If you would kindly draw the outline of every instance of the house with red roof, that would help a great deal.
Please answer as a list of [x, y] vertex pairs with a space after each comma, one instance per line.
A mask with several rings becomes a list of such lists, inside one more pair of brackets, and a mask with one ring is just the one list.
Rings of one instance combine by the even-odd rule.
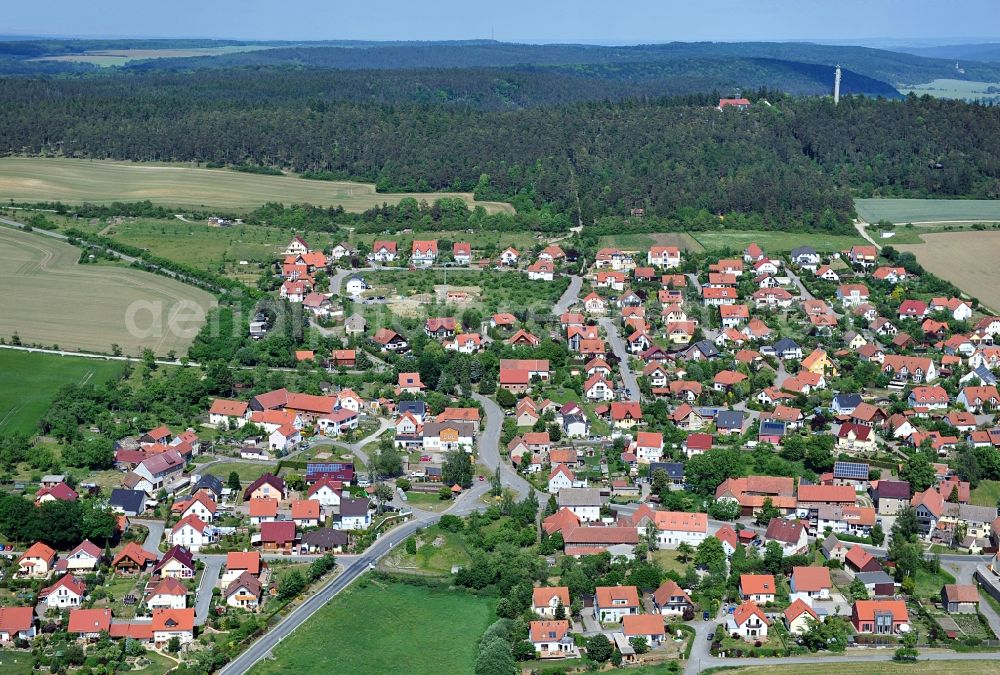
[[784, 622], [788, 632], [792, 635], [801, 635], [807, 632], [811, 625], [810, 621], [818, 621], [818, 616], [814, 610], [800, 598], [796, 598], [783, 612]]
[[769, 621], [764, 613], [754, 601], [746, 601], [735, 608], [734, 612], [727, 617], [726, 630], [728, 634], [737, 634], [745, 640], [750, 642], [767, 637]]
[[579, 650], [570, 634], [570, 622], [565, 619], [557, 620], [549, 620], [531, 621], [529, 625], [529, 640], [535, 649], [536, 657], [540, 659], [567, 658], [574, 658], [579, 656]]
[[865, 550], [860, 545], [856, 544], [846, 553], [844, 564], [844, 568], [849, 572], [856, 574], [862, 572], [875, 572], [883, 570], [881, 566], [874, 556]]
[[0, 642], [9, 643], [18, 639], [30, 641], [37, 635], [36, 618], [33, 607], [0, 607]]
[[171, 544], [177, 546], [183, 546], [196, 553], [203, 547], [214, 543], [217, 539], [217, 530], [211, 525], [203, 521], [196, 515], [192, 514], [183, 518], [171, 528], [168, 539]]
[[48, 502], [55, 501], [76, 501], [78, 498], [78, 493], [71, 488], [64, 482], [60, 482], [52, 486], [42, 487], [36, 493], [34, 502], [38, 505]]
[[78, 639], [89, 641], [98, 639], [102, 633], [110, 633], [112, 614], [111, 609], [106, 608], [100, 609], [78, 609], [70, 610], [67, 632], [76, 635]]
[[86, 594], [86, 584], [80, 579], [72, 574], [65, 574], [54, 583], [40, 591], [38, 598], [49, 608], [62, 609], [70, 607], [79, 607]]
[[166, 577], [161, 580], [146, 594], [145, 601], [148, 608], [152, 610], [159, 609], [184, 609], [187, 605], [187, 596], [189, 592], [185, 584], [173, 577]]
[[908, 628], [909, 620], [905, 600], [896, 600], [880, 599], [878, 600], [856, 600], [852, 610], [851, 621], [857, 633], [890, 635], [905, 632]]
[[629, 615], [639, 615], [642, 609], [637, 588], [633, 586], [598, 586], [595, 591], [594, 608], [594, 615], [600, 623], [620, 623], [623, 617]]
[[827, 599], [830, 595], [830, 590], [832, 585], [829, 568], [816, 566], [794, 566], [790, 582], [791, 593], [804, 594], [811, 598]]
[[569, 589], [563, 586], [555, 587], [546, 587], [533, 588], [532, 610], [537, 614], [546, 617], [555, 617], [558, 607], [561, 606], [565, 608], [568, 614], [570, 606], [570, 598]]
[[651, 598], [655, 611], [665, 616], [683, 616], [686, 612], [693, 611], [693, 604], [687, 593], [673, 580], [667, 579], [652, 593]]
[[411, 254], [410, 261], [411, 265], [424, 267], [432, 265], [436, 261], [438, 254], [438, 244], [437, 240], [413, 240], [411, 248]]
[[697, 547], [707, 536], [707, 514], [675, 511], [656, 511], [654, 518], [656, 529], [657, 546], [661, 549], [675, 549], [682, 543], [686, 543], [693, 547]]
[[37, 542], [26, 550], [18, 560], [18, 568], [17, 577], [22, 578], [44, 578], [48, 576], [53, 568], [56, 556], [56, 551], [42, 542]]

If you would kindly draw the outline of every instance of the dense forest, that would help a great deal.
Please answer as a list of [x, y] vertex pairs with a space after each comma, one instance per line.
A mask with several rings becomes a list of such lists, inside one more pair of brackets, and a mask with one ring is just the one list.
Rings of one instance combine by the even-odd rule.
[[[230, 165], [254, 164], [371, 181], [382, 191], [464, 190], [484, 199], [501, 199], [550, 208], [585, 222], [642, 207], [651, 215], [670, 217], [682, 209], [761, 215], [767, 227], [846, 225], [853, 212], [852, 195], [1000, 197], [1000, 158], [993, 150], [1000, 139], [1000, 108], [929, 99], [888, 100], [846, 96], [836, 108], [829, 98], [791, 98], [776, 92], [752, 92], [753, 107], [745, 112], [715, 110], [711, 95], [641, 100], [576, 102], [499, 111], [467, 105], [377, 104], [338, 100], [334, 92], [348, 75], [334, 71], [266, 71], [234, 70], [120, 75], [95, 78], [1, 78], [0, 152], [143, 160], [195, 160]], [[476, 75], [456, 70], [452, 82]]]

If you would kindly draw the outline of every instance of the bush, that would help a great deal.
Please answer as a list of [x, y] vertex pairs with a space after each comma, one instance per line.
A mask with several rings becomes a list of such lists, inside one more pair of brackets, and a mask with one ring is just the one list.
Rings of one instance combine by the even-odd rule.
[[411, 537], [406, 540], [405, 545], [405, 549], [406, 553], [411, 555], [416, 554], [417, 550], [417, 543], [415, 537]]

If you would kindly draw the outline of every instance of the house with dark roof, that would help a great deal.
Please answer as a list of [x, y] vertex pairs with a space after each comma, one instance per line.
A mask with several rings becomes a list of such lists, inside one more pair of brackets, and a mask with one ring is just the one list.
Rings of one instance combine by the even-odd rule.
[[772, 518], [769, 523], [764, 537], [765, 542], [776, 541], [782, 546], [783, 556], [795, 555], [806, 552], [808, 544], [806, 529], [801, 522], [778, 518]]
[[320, 553], [327, 552], [340, 553], [347, 549], [349, 541], [349, 537], [346, 531], [329, 528], [320, 528], [304, 532], [301, 537], [301, 543], [308, 548], [309, 553]]
[[224, 486], [223, 481], [219, 478], [210, 474], [202, 474], [192, 488], [190, 493], [193, 495], [202, 492], [209, 493], [216, 502], [222, 497]]
[[142, 514], [145, 509], [145, 503], [147, 496], [145, 492], [141, 490], [133, 490], [116, 488], [112, 490], [109, 500], [109, 504], [112, 509], [127, 516], [137, 516]]
[[715, 421], [717, 432], [721, 435], [742, 434], [745, 421], [745, 417], [743, 411], [735, 410], [720, 410], [716, 417]]
[[880, 480], [872, 484], [869, 493], [875, 504], [879, 515], [895, 515], [909, 506], [911, 497], [911, 486], [907, 481], [895, 480]]
[[243, 500], [248, 501], [253, 498], [268, 499], [276, 499], [280, 501], [286, 499], [286, 487], [283, 479], [270, 473], [265, 473], [249, 485], [244, 491]]
[[152, 569], [151, 576], [155, 578], [160, 577], [193, 578], [196, 572], [196, 568], [192, 552], [183, 546], [174, 545]]

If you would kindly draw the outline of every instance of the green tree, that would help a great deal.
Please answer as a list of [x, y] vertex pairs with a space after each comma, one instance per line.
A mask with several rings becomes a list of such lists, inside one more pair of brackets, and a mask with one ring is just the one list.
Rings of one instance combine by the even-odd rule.
[[474, 666], [475, 675], [512, 675], [516, 668], [510, 644], [502, 639], [495, 638], [481, 645]]
[[881, 546], [885, 539], [885, 535], [881, 524], [876, 523], [872, 529], [870, 533], [870, 537], [871, 541], [874, 546]]
[[516, 404], [516, 398], [513, 393], [506, 389], [498, 389], [496, 393], [496, 398], [497, 404], [503, 408], [509, 409], [514, 407]]
[[770, 497], [765, 497], [761, 510], [756, 514], [755, 520], [758, 525], [766, 525], [774, 518], [780, 517], [780, 510], [774, 506]]
[[630, 646], [631, 645], [637, 654], [644, 654], [649, 651], [649, 644], [646, 638], [642, 636], [634, 636], [629, 639]]
[[442, 481], [447, 486], [459, 485], [464, 488], [470, 487], [473, 479], [473, 467], [469, 454], [462, 450], [454, 450], [447, 453], [442, 468]]
[[604, 663], [610, 659], [613, 651], [612, 644], [604, 634], [598, 634], [588, 639], [586, 646], [587, 654], [590, 659], [598, 663]]
[[924, 453], [918, 452], [914, 452], [911, 456], [908, 462], [904, 463], [899, 474], [901, 479], [909, 482], [914, 492], [926, 490], [936, 482], [936, 474], [932, 465]]
[[685, 564], [690, 561], [695, 551], [693, 547], [685, 541], [679, 544], [677, 550], [677, 556], [679, 561]]
[[713, 536], [705, 539], [698, 545], [695, 559], [695, 563], [706, 568], [712, 575], [721, 575], [725, 573], [726, 565], [726, 557], [724, 549], [720, 540]]
[[241, 491], [241, 482], [239, 473], [236, 471], [230, 471], [227, 481], [227, 486], [235, 495], [239, 496]]
[[297, 596], [305, 589], [306, 583], [306, 579], [299, 570], [292, 570], [284, 575], [278, 583], [278, 595], [279, 599], [287, 601]]
[[766, 571], [776, 575], [782, 573], [783, 561], [783, 551], [780, 543], [776, 541], [771, 541], [766, 544], [763, 560], [763, 567]]
[[701, 495], [708, 495], [713, 494], [716, 488], [728, 478], [742, 475], [745, 471], [745, 459], [743, 454], [738, 450], [730, 448], [717, 448], [695, 456], [689, 460], [685, 468], [685, 477], [694, 492]]

